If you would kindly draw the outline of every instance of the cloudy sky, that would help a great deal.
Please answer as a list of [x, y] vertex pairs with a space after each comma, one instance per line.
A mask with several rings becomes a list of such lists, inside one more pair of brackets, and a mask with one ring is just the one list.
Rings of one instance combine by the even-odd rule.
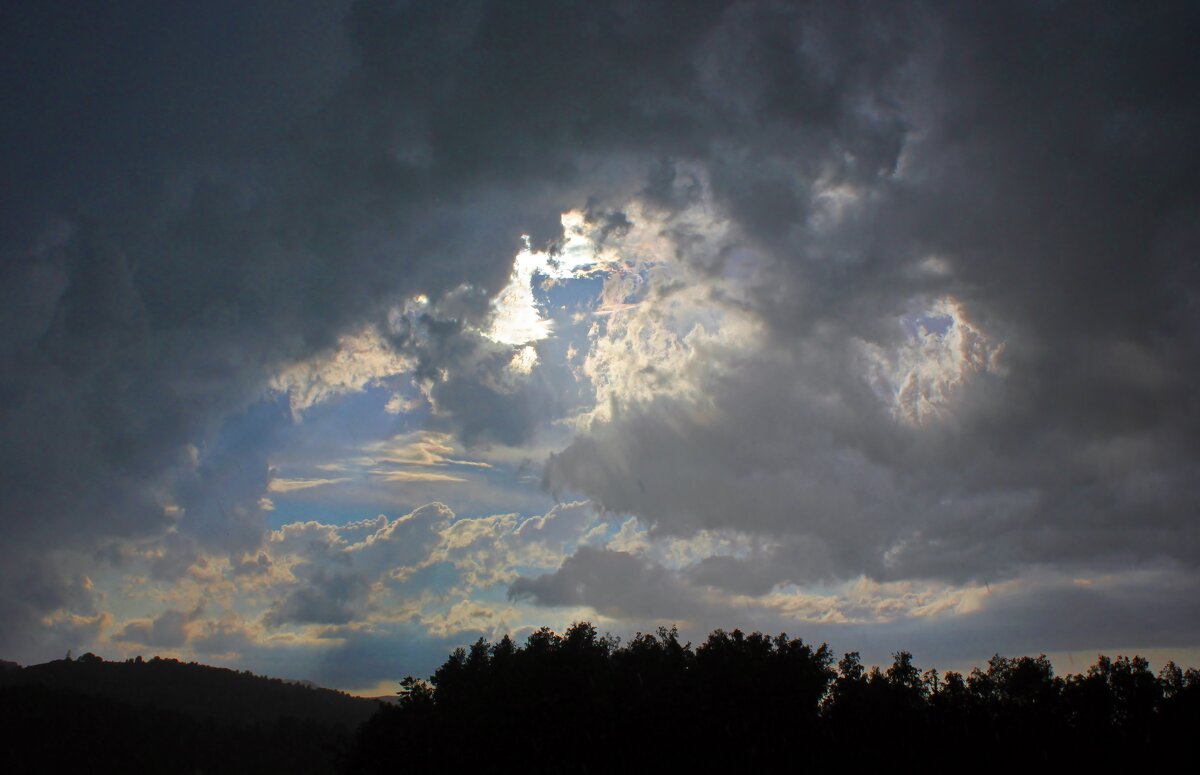
[[694, 640], [716, 627], [784, 631], [877, 661], [904, 647], [924, 666], [976, 665], [992, 654], [1051, 653], [1080, 670], [1101, 650], [1200, 659], [1200, 145], [1200, 10], [1195, 3], [361, 2], [4, 3], [0, 23], [0, 656], [30, 664], [90, 649], [111, 659], [158, 653], [382, 694], [405, 674], [427, 675], [454, 645], [586, 619], [617, 635], [673, 624]]

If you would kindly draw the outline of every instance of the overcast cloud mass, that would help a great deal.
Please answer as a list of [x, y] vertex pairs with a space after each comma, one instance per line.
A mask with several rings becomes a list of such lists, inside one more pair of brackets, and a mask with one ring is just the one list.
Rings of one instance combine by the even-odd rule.
[[940, 665], [980, 663], [993, 653], [1139, 651], [1194, 662], [1200, 637], [1200, 145], [1200, 8], [1193, 3], [317, 2], [10, 4], [0, 11], [0, 180], [0, 657], [33, 663], [88, 649], [113, 658], [166, 653], [363, 691], [431, 670], [453, 646], [585, 618], [618, 635], [675, 623], [694, 640], [717, 626], [783, 631], [879, 660], [901, 647]]

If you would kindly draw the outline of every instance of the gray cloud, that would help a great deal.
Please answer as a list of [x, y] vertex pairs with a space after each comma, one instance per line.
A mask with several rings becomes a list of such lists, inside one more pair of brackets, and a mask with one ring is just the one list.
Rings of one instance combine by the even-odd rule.
[[176, 610], [168, 610], [151, 620], [130, 622], [118, 633], [113, 636], [115, 640], [126, 641], [159, 648], [181, 648], [189, 642], [188, 626], [203, 612], [198, 609], [191, 612]]
[[281, 554], [294, 554], [298, 561], [291, 571], [296, 581], [283, 587], [282, 596], [263, 616], [264, 624], [274, 627], [290, 624], [346, 624], [364, 617], [369, 610], [368, 594], [370, 586], [386, 571], [420, 565], [455, 515], [442, 504], [434, 502], [390, 522], [384, 517], [352, 524], [346, 530], [312, 522], [287, 525], [272, 535], [271, 548]]
[[[712, 196], [740, 229], [717, 253], [751, 252], [759, 268], [749, 281], [752, 313], [764, 324], [765, 341], [704, 382], [707, 411], [669, 397], [634, 405], [550, 459], [545, 480], [557, 492], [585, 494], [612, 511], [634, 513], [658, 532], [688, 535], [701, 528], [732, 528], [780, 539], [757, 584], [852, 577], [994, 579], [1042, 562], [1092, 567], [1170, 559], [1192, 568], [1200, 558], [1195, 499], [1197, 414], [1187, 386], [1197, 377], [1196, 276], [1185, 256], [1197, 248], [1198, 157], [1187, 138], [1200, 114], [1179, 88], [1197, 26], [1169, 13], [1128, 14], [1118, 7], [986, 10], [932, 5], [917, 10], [817, 15], [787, 11], [769, 34], [757, 26], [769, 13], [748, 5], [728, 15], [756, 30], [736, 40], [754, 49], [723, 75], [764, 84], [737, 93], [746, 114], [763, 120], [738, 135], [739, 142], [698, 159], [710, 171]], [[995, 368], [974, 366], [945, 393], [929, 393], [934, 411], [921, 423], [904, 423], [892, 413], [891, 397], [915, 401], [938, 386], [913, 370], [905, 387], [872, 379], [870, 353], [891, 353], [893, 368], [925, 312], [950, 297], [964, 312], [951, 328], [985, 337], [956, 354], [980, 359], [979, 347], [994, 346]], [[788, 66], [765, 66], [774, 50], [761, 41], [781, 39]], [[842, 213], [828, 209], [833, 195], [848, 198]]]
[[274, 627], [290, 623], [305, 624], [346, 624], [362, 614], [368, 584], [359, 574], [330, 572], [318, 567], [306, 580], [305, 584], [294, 589], [274, 605], [263, 617], [264, 624]]
[[682, 584], [665, 568], [628, 553], [582, 545], [572, 556], [566, 559], [557, 571], [534, 578], [519, 578], [509, 588], [509, 599], [527, 599], [542, 606], [588, 606], [605, 615], [641, 618], [690, 618], [704, 608], [693, 593]]
[[[432, 376], [438, 423], [470, 443], [521, 442], [564, 409], [544, 383], [496, 389], [505, 356], [471, 330], [487, 318], [487, 301], [506, 281], [520, 233], [543, 245], [559, 238], [558, 214], [572, 206], [624, 213], [631, 197], [666, 216], [703, 202], [730, 227], [719, 239], [674, 230], [675, 259], [708, 288], [713, 307], [737, 308], [760, 332], [696, 369], [702, 402], [667, 395], [628, 403], [547, 463], [546, 484], [638, 518], [658, 536], [729, 527], [775, 542], [752, 577], [723, 560], [693, 570], [696, 583], [760, 590], [773, 583], [846, 577], [998, 579], [1047, 562], [1094, 569], [1134, 562], [1196, 567], [1200, 421], [1190, 387], [1198, 377], [1199, 108], [1192, 97], [1199, 21], [1192, 6], [876, 4], [359, 3], [348, 10], [342, 38], [326, 5], [303, 13], [228, 9], [229, 29], [202, 28], [184, 13], [137, 13], [70, 29], [52, 13], [24, 10], [7, 27], [4, 49], [22, 75], [4, 86], [4, 215], [0, 230], [0, 528], [0, 649], [24, 659], [43, 613], [93, 605], [70, 569], [120, 558], [123, 542], [167, 542], [157, 574], [177, 577], [200, 551], [240, 555], [260, 548], [270, 448], [290, 414], [261, 396], [283, 367], [331, 352], [342, 335], [373, 325]], [[513, 587], [540, 602], [574, 600], [557, 582], [631, 576], [674, 587], [634, 557], [583, 549], [554, 575]], [[340, 621], [359, 612], [360, 592], [328, 575], [273, 609], [280, 621]], [[935, 330], [935, 354], [975, 360], [946, 385], [922, 371], [913, 331], [947, 325], [934, 308], [952, 298], [961, 308], [952, 330], [977, 337], [953, 347]], [[388, 310], [419, 292], [438, 310], [404, 333], [389, 329]], [[910, 424], [892, 410], [894, 396], [927, 422]], [[618, 587], [593, 604], [619, 608]]]
[[1193, 596], [1181, 593], [1197, 584], [1194, 572], [1183, 574], [1154, 574], [1122, 580], [1119, 585], [1084, 586], [1068, 583], [1035, 584], [1011, 594], [998, 594], [975, 612], [940, 619], [906, 618], [880, 625], [805, 626], [814, 636], [839, 648], [861, 650], [868, 661], [887, 664], [891, 653], [900, 647], [911, 650], [923, 665], [978, 665], [995, 653], [1009, 655], [1075, 651], [1074, 661], [1057, 667], [1079, 673], [1094, 661], [1096, 654], [1160, 648], [1167, 649], [1193, 648], [1200, 634], [1196, 627], [1196, 607]]

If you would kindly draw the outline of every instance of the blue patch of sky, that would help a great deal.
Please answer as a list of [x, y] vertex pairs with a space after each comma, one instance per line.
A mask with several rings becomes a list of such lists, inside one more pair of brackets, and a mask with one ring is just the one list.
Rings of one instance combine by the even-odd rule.
[[265, 451], [278, 444], [285, 436], [291, 424], [290, 410], [286, 397], [278, 396], [267, 396], [249, 405], [245, 410], [226, 419], [216, 434], [202, 449], [202, 460], [224, 454], [242, 454], [248, 452]]
[[329, 501], [323, 499], [307, 500], [300, 496], [282, 496], [278, 494], [272, 494], [272, 500], [275, 504], [275, 510], [268, 513], [267, 522], [270, 529], [278, 529], [289, 523], [313, 521], [325, 524], [344, 524], [348, 522], [371, 519], [390, 510], [382, 507], [391, 505], [382, 502], [365, 506], [360, 505], [331, 507]]
[[410, 411], [394, 414], [387, 413], [384, 408], [393, 394], [399, 392], [408, 399], [415, 392], [404, 378], [399, 385], [383, 384], [333, 398], [305, 410], [301, 418], [291, 426], [286, 442], [287, 460], [297, 462], [329, 462], [337, 455], [351, 454], [368, 444], [388, 439], [396, 435], [411, 433], [427, 427], [430, 416], [429, 405], [423, 400], [417, 400]]
[[933, 315], [921, 313], [901, 316], [901, 322], [905, 329], [911, 336], [916, 337], [920, 335], [922, 330], [929, 334], [943, 336], [954, 326], [954, 318], [949, 315]]
[[545, 288], [535, 277], [534, 295], [556, 319], [562, 316], [569, 316], [579, 311], [590, 311], [596, 304], [604, 285], [604, 277], [598, 273], [582, 277], [556, 281]]

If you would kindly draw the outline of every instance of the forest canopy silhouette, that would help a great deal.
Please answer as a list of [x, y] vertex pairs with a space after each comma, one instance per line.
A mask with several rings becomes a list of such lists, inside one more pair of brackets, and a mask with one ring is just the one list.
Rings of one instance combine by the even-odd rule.
[[897, 651], [890, 667], [865, 667], [856, 651], [836, 659], [830, 648], [787, 636], [716, 630], [701, 645], [681, 642], [676, 628], [638, 634], [624, 644], [583, 621], [558, 634], [545, 627], [533, 632], [522, 647], [506, 635], [494, 644], [484, 639], [453, 651], [428, 682], [411, 677], [402, 681], [397, 704], [385, 706], [359, 729], [349, 766], [353, 772], [417, 771], [463, 766], [554, 772], [588, 772], [611, 768], [753, 766], [784, 762], [792, 766], [918, 765], [940, 767], [981, 759], [1018, 763], [1097, 763], [1165, 761], [1200, 721], [1200, 672], [1167, 663], [1156, 676], [1142, 657], [1101, 657], [1083, 673], [1059, 677], [1046, 656], [997, 657], [965, 674], [918, 668], [909, 652]]

